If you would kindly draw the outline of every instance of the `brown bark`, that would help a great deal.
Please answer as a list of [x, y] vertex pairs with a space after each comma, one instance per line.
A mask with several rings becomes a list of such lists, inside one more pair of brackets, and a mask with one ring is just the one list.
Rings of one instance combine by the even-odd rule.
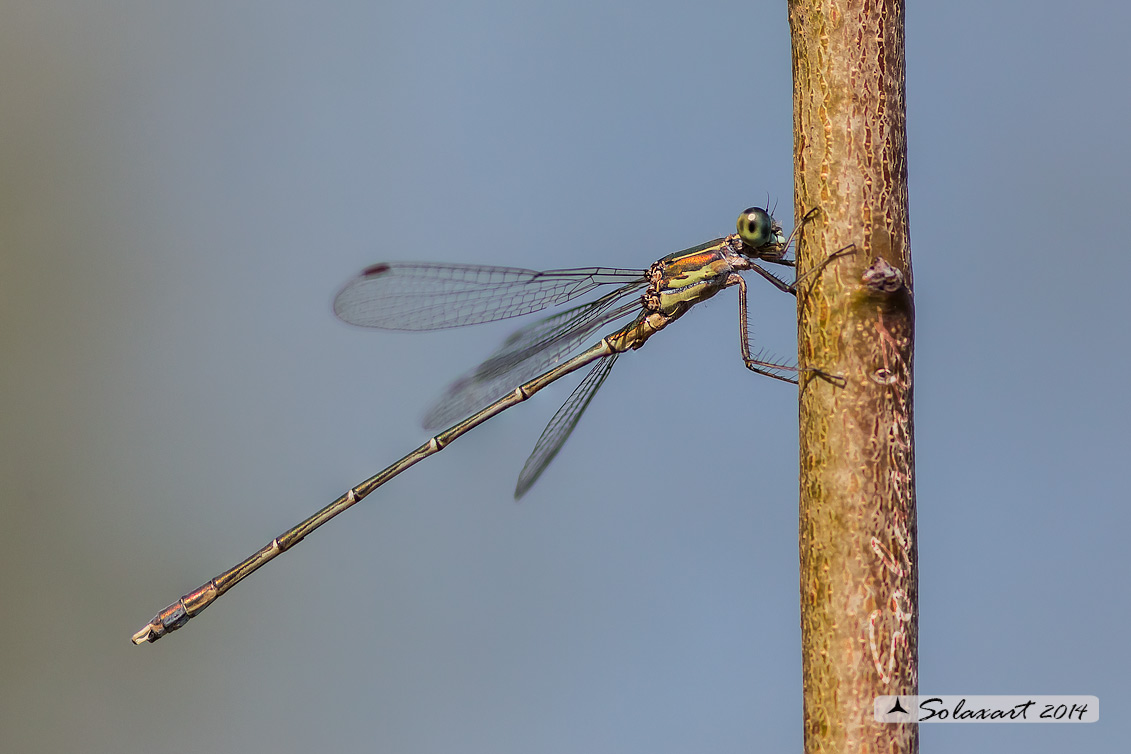
[[908, 223], [904, 83], [904, 6], [902, 0], [790, 0], [789, 11], [793, 46], [796, 215], [819, 206], [817, 217], [803, 228], [798, 250], [799, 270], [810, 269], [837, 249], [855, 243], [856, 253], [835, 260], [799, 291], [799, 363], [844, 377], [843, 386], [821, 378], [802, 380], [800, 414], [800, 537], [805, 746], [807, 752], [916, 752], [918, 747], [917, 726], [875, 723], [873, 697], [917, 693], [917, 563], [912, 398], [914, 316]]

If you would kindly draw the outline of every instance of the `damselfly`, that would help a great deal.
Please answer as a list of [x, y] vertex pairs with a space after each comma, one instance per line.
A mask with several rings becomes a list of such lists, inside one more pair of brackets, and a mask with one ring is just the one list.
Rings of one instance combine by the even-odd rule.
[[[791, 242], [766, 210], [750, 207], [739, 216], [737, 233], [671, 254], [643, 270], [596, 268], [538, 271], [512, 268], [446, 264], [382, 263], [367, 268], [336, 296], [334, 312], [347, 323], [384, 329], [418, 331], [458, 327], [524, 315], [573, 300], [606, 286], [616, 286], [594, 300], [533, 323], [511, 335], [494, 355], [454, 384], [426, 418], [426, 428], [450, 426], [384, 470], [351, 489], [328, 506], [271, 541], [267, 546], [158, 613], [148, 625], [133, 636], [133, 643], [152, 642], [185, 624], [238, 582], [374, 491], [381, 485], [507, 408], [526, 400], [547, 385], [590, 364], [594, 366], [549, 422], [520, 474], [515, 495], [519, 498], [538, 478], [563, 445], [621, 353], [641, 347], [652, 336], [700, 302], [731, 286], [739, 287], [739, 323], [742, 358], [748, 369], [789, 383], [797, 380], [782, 372], [824, 374], [813, 368], [793, 367], [751, 355], [748, 335], [746, 284], [739, 272], [753, 269], [780, 290], [796, 294], [798, 282], [786, 283], [757, 263], [794, 266], [785, 256]], [[599, 329], [631, 317], [630, 321], [572, 357]], [[817, 271], [841, 252], [836, 253], [812, 270]]]

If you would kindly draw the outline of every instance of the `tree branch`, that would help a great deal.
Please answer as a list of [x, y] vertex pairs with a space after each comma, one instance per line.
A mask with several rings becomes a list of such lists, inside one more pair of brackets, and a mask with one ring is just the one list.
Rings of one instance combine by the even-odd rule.
[[918, 594], [912, 397], [914, 316], [908, 222], [904, 82], [904, 5], [902, 0], [789, 0], [793, 52], [796, 213], [819, 207], [819, 215], [802, 229], [798, 252], [798, 271], [811, 269], [838, 249], [855, 243], [856, 253], [834, 260], [799, 292], [799, 362], [845, 378], [843, 386], [812, 376], [802, 382], [800, 413], [800, 538], [805, 746], [807, 752], [918, 751], [917, 725], [880, 724], [873, 720], [874, 696], [917, 693]]

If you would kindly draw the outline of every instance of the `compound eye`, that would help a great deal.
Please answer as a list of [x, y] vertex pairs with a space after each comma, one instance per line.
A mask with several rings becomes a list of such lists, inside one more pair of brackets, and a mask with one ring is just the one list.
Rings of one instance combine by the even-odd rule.
[[743, 211], [738, 219], [737, 230], [742, 242], [752, 247], [760, 247], [773, 243], [776, 239], [773, 219], [764, 209], [752, 207]]

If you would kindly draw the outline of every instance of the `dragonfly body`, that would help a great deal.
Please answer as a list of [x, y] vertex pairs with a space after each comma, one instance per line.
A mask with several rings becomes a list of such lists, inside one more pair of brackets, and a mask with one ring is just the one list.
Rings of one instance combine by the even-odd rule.
[[[796, 284], [785, 283], [757, 264], [761, 262], [793, 266], [784, 256], [790, 243], [766, 211], [752, 207], [739, 216], [738, 233], [669, 255], [644, 270], [594, 268], [540, 272], [510, 268], [428, 264], [385, 263], [369, 267], [343, 289], [335, 301], [335, 312], [348, 323], [389, 329], [430, 330], [496, 320], [528, 313], [570, 300], [606, 284], [619, 286], [596, 300], [559, 313], [515, 332], [491, 358], [454, 384], [426, 420], [426, 426], [443, 426], [457, 417], [464, 417], [379, 473], [351, 489], [325, 508], [276, 538], [259, 551], [159, 612], [133, 639], [134, 643], [152, 642], [185, 624], [231, 587], [397, 475], [504, 410], [526, 400], [547, 385], [590, 364], [595, 365], [550, 422], [521, 472], [515, 497], [522, 496], [554, 458], [621, 353], [640, 348], [655, 334], [700, 302], [731, 286], [739, 286], [740, 327], [743, 362], [753, 371], [793, 383], [781, 371], [809, 371], [751, 357], [747, 335], [746, 284], [739, 272], [753, 270], [784, 291], [794, 293]], [[631, 315], [632, 319], [580, 352], [576, 351], [599, 330]]]
[[[650, 308], [674, 319], [692, 306], [713, 296], [725, 288], [736, 283], [735, 272], [751, 269], [751, 261], [740, 252], [745, 247], [737, 234], [667, 256], [655, 263], [650, 270], [651, 284], [643, 302], [645, 308]], [[771, 261], [762, 256], [762, 261]]]

